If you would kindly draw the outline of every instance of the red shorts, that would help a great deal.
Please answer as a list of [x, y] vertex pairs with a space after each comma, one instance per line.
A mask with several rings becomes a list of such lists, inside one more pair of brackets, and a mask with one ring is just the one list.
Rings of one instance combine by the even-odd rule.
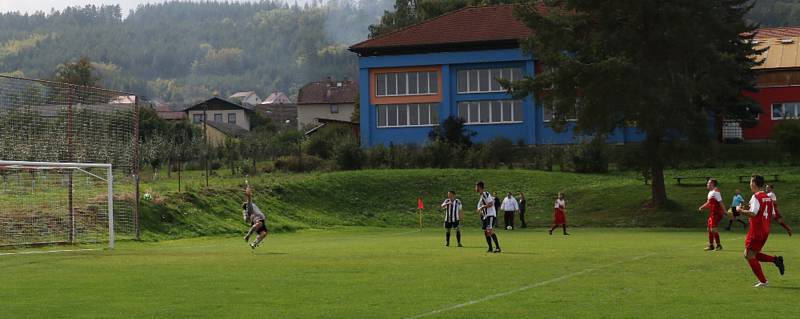
[[745, 245], [746, 249], [751, 250], [756, 252], [760, 252], [765, 244], [766, 244], [766, 239], [764, 240], [758, 240], [748, 237], [745, 241]]
[[718, 227], [719, 226], [719, 222], [722, 220], [722, 216], [716, 215], [712, 216], [711, 216], [708, 218], [707, 225], [709, 229]]
[[558, 225], [561, 224], [566, 224], [566, 217], [563, 211], [558, 209], [556, 209], [554, 213], [554, 224]]

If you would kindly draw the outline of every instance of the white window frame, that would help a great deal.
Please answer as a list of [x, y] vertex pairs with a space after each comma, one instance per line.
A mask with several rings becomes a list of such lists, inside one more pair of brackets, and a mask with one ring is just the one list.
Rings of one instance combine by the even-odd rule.
[[[508, 70], [510, 78], [506, 80], [515, 81], [522, 79], [515, 79], [514, 76], [515, 70], [519, 70], [519, 74], [524, 78], [524, 73], [521, 67], [507, 67], [505, 68], [481, 68], [458, 70], [456, 74], [456, 81], [458, 82], [460, 72], [466, 72], [466, 91], [461, 91], [460, 88], [459, 83], [456, 83], [457, 94], [470, 94], [493, 93], [502, 93], [507, 91], [501, 88], [497, 90], [491, 90], [492, 83], [489, 83], [488, 90], [480, 90], [480, 85], [482, 82], [480, 75], [480, 71], [487, 71], [489, 76], [488, 81], [495, 81], [498, 80], [491, 77], [493, 72], [499, 70], [502, 79], [503, 71]], [[471, 84], [472, 73], [476, 73], [478, 74], [477, 78], [478, 82], [476, 86], [476, 90], [470, 90]]]
[[[464, 125], [491, 125], [514, 124], [519, 124], [524, 122], [524, 100], [510, 100], [507, 99], [503, 100], [488, 100], [466, 101], [461, 101], [457, 103], [458, 116], [465, 120]], [[483, 102], [489, 102], [489, 122], [480, 122], [481, 116], [481, 110], [480, 103]], [[510, 121], [503, 121], [503, 105], [508, 102], [512, 103], [510, 110]], [[494, 102], [502, 102], [499, 104], [500, 110], [500, 116], [502, 118], [498, 121], [494, 121], [492, 109], [494, 106]], [[518, 103], [522, 106], [519, 108], [523, 111], [522, 120], [516, 121], [514, 120], [515, 116], [515, 108], [513, 103]], [[479, 121], [475, 122], [470, 122], [471, 114], [471, 109], [470, 104], [474, 103], [478, 104], [476, 117], [475, 118]], [[461, 114], [461, 107], [462, 103], [466, 105], [467, 114]]]
[[[228, 123], [232, 124], [236, 124], [236, 117], [237, 119], [236, 113], [229, 113], [227, 114], [228, 118]], [[233, 118], [233, 121], [231, 121], [231, 118]]]
[[[431, 127], [439, 125], [438, 113], [439, 109], [439, 103], [410, 103], [408, 104], [386, 104], [376, 105], [377, 108], [376, 113], [376, 128], [382, 129], [383, 128], [402, 128], [425, 127]], [[385, 120], [386, 125], [381, 126], [379, 117], [381, 113], [379, 109], [385, 107], [396, 107], [399, 109], [395, 113], [397, 117], [395, 121], [396, 125], [389, 125], [389, 111], [384, 112], [386, 117]], [[421, 124], [411, 125], [411, 118], [412, 108], [416, 110], [417, 116], [417, 123], [421, 123], [423, 118], [429, 119], [430, 124]], [[404, 106], [407, 108], [406, 115], [405, 125], [399, 125], [400, 121], [400, 116], [399, 107]], [[426, 105], [429, 107], [428, 116], [423, 117], [423, 113], [419, 110]]]
[[[543, 106], [541, 107], [542, 111], [542, 115], [543, 121], [544, 123], [548, 123], [552, 122], [552, 118], [548, 119], [546, 116], [546, 112], [545, 111], [547, 107]], [[577, 115], [575, 115], [573, 116], [575, 117], [566, 119], [567, 122], [577, 122]]]
[[[223, 114], [221, 113], [215, 113], [214, 116], [214, 122], [218, 122], [222, 123], [224, 119]], [[216, 120], [219, 118], [219, 121]]]
[[[374, 96], [379, 98], [384, 97], [411, 96], [425, 96], [438, 95], [441, 89], [439, 82], [440, 74], [439, 76], [439, 71], [415, 71], [413, 72], [391, 72], [375, 73], [375, 87]], [[409, 74], [413, 73], [417, 74], [417, 93], [409, 93]], [[395, 94], [388, 94], [388, 76], [396, 76], [395, 87]], [[421, 75], [425, 75], [427, 78], [427, 89], [425, 93], [419, 93]], [[384, 95], [379, 94], [379, 90], [378, 86], [379, 82], [378, 77], [383, 77], [385, 77], [383, 81], [384, 87]], [[401, 76], [401, 74], [405, 82], [405, 92], [401, 94], [399, 91], [400, 86], [399, 84]], [[432, 86], [436, 86], [436, 91], [432, 92]]]
[[[204, 114], [193, 114], [192, 123], [195, 124], [200, 124], [204, 122], [205, 122], [205, 118]], [[196, 119], [200, 118], [199, 119], [199, 120]]]
[[[800, 119], [800, 102], [785, 102], [781, 103], [772, 103], [769, 110], [770, 114], [770, 118], [775, 121], [790, 120], [796, 119]], [[775, 117], [774, 108], [779, 105], [781, 108], [781, 117]], [[791, 108], [791, 112], [789, 111]]]

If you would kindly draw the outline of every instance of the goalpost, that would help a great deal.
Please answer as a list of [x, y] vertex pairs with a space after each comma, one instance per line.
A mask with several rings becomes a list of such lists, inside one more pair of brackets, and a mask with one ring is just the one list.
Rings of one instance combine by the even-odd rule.
[[[24, 244], [28, 245], [64, 243], [75, 243], [83, 239], [90, 241], [100, 241], [103, 228], [107, 225], [107, 239], [109, 248], [113, 249], [115, 245], [114, 218], [114, 197], [113, 168], [111, 164], [75, 163], [10, 161], [0, 160], [0, 173], [3, 177], [2, 182], [2, 192], [7, 194], [0, 202], [0, 208], [6, 211], [5, 216], [0, 216], [0, 239], [0, 244]], [[105, 197], [106, 203], [104, 212], [95, 205], [94, 209], [74, 207], [76, 202], [85, 203], [88, 208], [90, 204], [93, 200], [97, 205], [97, 199], [75, 199], [75, 183], [69, 183], [63, 186], [66, 190], [61, 192], [53, 191], [61, 181], [47, 183], [48, 176], [53, 180], [54, 175], [64, 175], [75, 171], [80, 172], [91, 178], [104, 182], [107, 193]], [[95, 174], [92, 169], [104, 170], [105, 177]], [[13, 224], [11, 219], [24, 220], [27, 223]], [[16, 182], [8, 183], [9, 175], [16, 178]], [[65, 207], [59, 207], [58, 202], [69, 202]], [[93, 187], [95, 183], [87, 181], [86, 187]], [[101, 223], [102, 219], [106, 219], [107, 223]], [[59, 200], [58, 196], [68, 198]]]
[[0, 249], [43, 244], [108, 243], [112, 249], [116, 241], [126, 239], [139, 239], [139, 100], [135, 94], [71, 84], [0, 75]]

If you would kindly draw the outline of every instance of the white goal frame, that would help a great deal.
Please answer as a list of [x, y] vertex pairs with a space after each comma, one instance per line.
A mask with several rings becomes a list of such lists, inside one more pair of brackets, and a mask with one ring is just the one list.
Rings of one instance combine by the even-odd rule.
[[[113, 171], [112, 164], [90, 163], [72, 163], [50, 162], [13, 161], [0, 160], [0, 167], [16, 169], [18, 168], [35, 169], [50, 169], [55, 168], [72, 169], [76, 169], [101, 180], [107, 182], [108, 188], [108, 233], [109, 249], [114, 249], [115, 245], [114, 218], [114, 202]], [[85, 168], [98, 168], [105, 169], [107, 173], [106, 179], [104, 178], [83, 170]]]

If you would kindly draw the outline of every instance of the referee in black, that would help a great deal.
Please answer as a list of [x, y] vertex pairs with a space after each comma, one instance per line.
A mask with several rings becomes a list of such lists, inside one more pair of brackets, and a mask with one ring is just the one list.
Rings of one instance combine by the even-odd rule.
[[462, 218], [462, 205], [460, 199], [455, 198], [456, 192], [451, 190], [447, 195], [448, 196], [441, 206], [444, 209], [445, 213], [444, 225], [446, 229], [446, 246], [450, 246], [451, 229], [455, 227], [456, 233], [456, 238], [458, 243], [458, 247], [463, 247], [461, 243], [460, 222]]

